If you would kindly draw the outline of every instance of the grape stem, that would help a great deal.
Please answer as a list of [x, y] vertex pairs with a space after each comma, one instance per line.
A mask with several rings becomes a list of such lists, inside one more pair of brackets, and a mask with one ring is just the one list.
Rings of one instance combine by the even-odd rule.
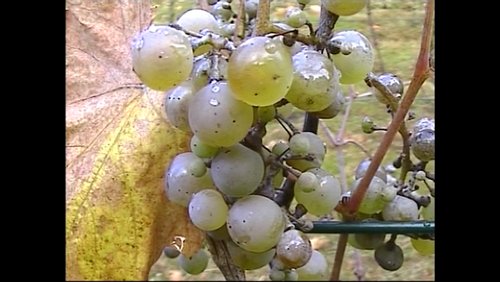
[[380, 144], [368, 168], [364, 177], [362, 178], [350, 200], [347, 204], [340, 203], [335, 209], [347, 217], [353, 217], [357, 210], [376, 171], [380, 165], [385, 155], [391, 144], [394, 137], [405, 118], [420, 88], [429, 75], [429, 53], [432, 34], [432, 26], [434, 10], [434, 0], [428, 0], [426, 7], [424, 24], [420, 50], [414, 72], [413, 78], [396, 112], [392, 121], [388, 127], [387, 131], [384, 135]]
[[211, 253], [213, 261], [221, 271], [227, 281], [245, 281], [245, 271], [241, 269], [233, 263], [228, 249], [225, 241], [221, 240], [216, 240], [212, 238], [206, 233], [205, 238], [207, 243], [209, 252]]
[[[398, 131], [399, 131], [403, 141], [402, 160], [401, 158], [402, 167], [401, 165], [400, 183], [404, 183], [407, 173], [413, 165], [410, 158], [410, 145], [409, 138], [410, 136], [405, 123], [403, 119], [403, 121]], [[373, 73], [369, 73], [365, 81], [369, 87], [373, 86], [375, 88], [381, 93], [385, 100], [390, 101], [388, 106], [391, 113], [392, 114], [397, 112], [399, 105], [399, 103], [389, 88], [380, 81]], [[387, 128], [374, 127], [373, 130], [376, 131], [387, 131]]]
[[377, 38], [377, 35], [375, 31], [373, 19], [372, 20], [371, 5], [370, 0], [368, 0], [366, 4], [367, 21], [368, 27], [369, 25], [370, 33], [372, 38], [372, 42], [377, 54], [379, 66], [380, 71], [385, 72], [385, 69], [380, 50]]

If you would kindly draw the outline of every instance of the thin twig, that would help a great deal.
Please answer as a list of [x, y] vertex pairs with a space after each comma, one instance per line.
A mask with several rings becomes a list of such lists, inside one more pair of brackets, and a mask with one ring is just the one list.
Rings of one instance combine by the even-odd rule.
[[432, 34], [432, 25], [434, 13], [434, 0], [428, 0], [427, 3], [420, 51], [414, 72], [413, 78], [390, 125], [379, 146], [364, 176], [361, 180], [347, 205], [339, 204], [336, 209], [347, 217], [353, 217], [357, 210], [371, 181], [391, 144], [394, 137], [406, 116], [420, 88], [429, 75], [429, 53]]
[[383, 61], [378, 42], [378, 38], [374, 28], [374, 24], [371, 11], [371, 5], [370, 0], [368, 0], [366, 4], [367, 19], [367, 23], [369, 27], [371, 35], [371, 43], [372, 43], [374, 48], [375, 48], [378, 59], [379, 67], [380, 71], [384, 73], [385, 69]]
[[[401, 161], [402, 163], [400, 177], [400, 183], [404, 183], [406, 176], [408, 172], [411, 168], [412, 164], [410, 157], [410, 148], [409, 133], [404, 119], [398, 131], [400, 133], [403, 143], [402, 157]], [[389, 88], [380, 81], [376, 76], [369, 72], [367, 79], [371, 85], [379, 91], [382, 95], [386, 101], [389, 101], [389, 106], [391, 113], [396, 113], [399, 107], [399, 103]], [[374, 130], [388, 130], [385, 128], [374, 128]]]

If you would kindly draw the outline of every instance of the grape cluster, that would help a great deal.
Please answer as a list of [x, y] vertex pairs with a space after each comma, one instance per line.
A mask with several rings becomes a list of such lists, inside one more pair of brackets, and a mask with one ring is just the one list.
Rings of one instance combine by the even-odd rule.
[[[319, 217], [331, 214], [343, 197], [338, 178], [322, 167], [326, 152], [326, 145], [315, 133], [298, 131], [286, 118], [286, 109], [292, 107], [322, 119], [332, 118], [342, 111], [345, 99], [340, 85], [362, 82], [372, 70], [374, 61], [373, 47], [365, 36], [356, 30], [334, 31], [322, 48], [297, 41], [297, 29], [310, 24], [303, 10], [309, 1], [299, 0], [296, 7], [288, 8], [283, 23], [276, 23], [275, 27], [285, 32], [269, 32], [265, 35], [253, 36], [259, 0], [245, 0], [245, 37], [236, 42], [235, 15], [230, 0], [210, 0], [209, 11], [194, 8], [181, 15], [175, 23], [151, 25], [134, 37], [131, 48], [133, 69], [145, 86], [165, 93], [164, 113], [169, 123], [180, 130], [191, 133], [190, 151], [180, 153], [171, 160], [165, 172], [165, 189], [168, 200], [186, 208], [191, 222], [213, 240], [223, 241], [234, 265], [244, 270], [258, 269], [268, 264], [270, 280], [324, 280], [328, 278], [327, 262], [324, 256], [312, 247], [306, 232], [311, 229], [312, 221], [302, 216], [307, 213]], [[419, 206], [389, 183], [386, 172], [380, 168], [372, 181], [358, 212], [365, 220], [415, 220], [419, 215]], [[392, 239], [385, 243], [385, 234], [354, 234], [349, 241], [355, 248], [375, 250], [375, 258], [384, 269], [399, 269], [393, 258], [403, 256]], [[433, 160], [434, 128], [421, 121], [412, 134], [411, 148], [416, 157], [423, 161]], [[194, 276], [206, 268], [209, 257], [204, 248], [188, 258], [176, 243], [165, 248], [165, 256], [176, 258], [181, 268]], [[367, 1], [322, 0], [323, 5], [331, 12], [341, 16], [353, 15], [363, 8]], [[289, 139], [268, 146], [263, 142], [267, 124], [278, 121], [289, 134]], [[389, 74], [379, 79], [395, 93], [402, 93], [397, 84], [401, 82]], [[365, 173], [370, 160], [365, 160], [357, 168], [353, 190]], [[416, 238], [411, 244], [426, 254], [432, 252], [426, 240]], [[427, 219], [433, 216], [433, 201], [420, 212]]]

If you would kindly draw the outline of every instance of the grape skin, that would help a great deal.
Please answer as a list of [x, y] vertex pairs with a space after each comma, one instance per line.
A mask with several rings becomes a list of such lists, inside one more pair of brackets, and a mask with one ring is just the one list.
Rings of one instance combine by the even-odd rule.
[[[247, 251], [256, 252], [264, 252], [275, 246], [279, 241], [284, 230], [285, 226], [284, 216], [279, 206], [273, 201], [263, 196], [257, 195], [250, 195], [240, 199], [233, 204], [229, 211], [227, 222], [228, 231], [233, 241], [239, 246]], [[266, 233], [261, 231], [266, 229]]]
[[293, 68], [291, 55], [282, 42], [278, 39], [273, 39], [259, 36], [250, 38], [237, 47], [230, 57], [228, 65], [228, 82], [233, 94], [235, 98], [253, 106], [268, 106], [273, 104], [284, 98], [292, 83], [293, 77]]
[[341, 52], [332, 55], [332, 59], [337, 69], [341, 72], [340, 83], [343, 84], [353, 84], [362, 81], [366, 76], [368, 72], [372, 71], [374, 63], [374, 53], [372, 45], [364, 35], [356, 31], [349, 30], [345, 31], [341, 31], [335, 34], [331, 40], [331, 42], [338, 42], [341, 46], [341, 50], [348, 51], [350, 54], [345, 54]]
[[188, 78], [193, 66], [193, 52], [188, 37], [182, 32], [167, 26], [163, 26], [151, 25], [150, 27], [134, 37], [132, 41], [132, 46], [131, 50], [133, 70], [143, 83], [149, 88], [160, 91], [165, 91], [177, 85]]
[[201, 141], [208, 145], [216, 147], [228, 147], [237, 143], [245, 137], [252, 124], [253, 118], [253, 110], [251, 106], [235, 99], [232, 94], [225, 80], [207, 85], [195, 94], [190, 103], [189, 108], [188, 119], [190, 127], [194, 133]]

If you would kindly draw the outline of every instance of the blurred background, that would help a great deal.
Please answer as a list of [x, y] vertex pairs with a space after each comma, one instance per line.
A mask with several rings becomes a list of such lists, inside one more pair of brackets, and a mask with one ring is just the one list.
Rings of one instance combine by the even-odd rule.
[[[421, 0], [410, 1], [404, 0], [370, 0], [365, 8], [357, 14], [347, 17], [340, 17], [335, 30], [355, 29], [367, 36], [377, 51], [373, 73], [391, 72], [399, 76], [405, 83], [405, 90], [412, 76], [420, 45], [420, 40], [423, 23], [425, 1]], [[422, 256], [413, 249], [408, 237], [398, 236], [397, 242], [404, 251], [405, 260], [403, 265], [398, 271], [392, 272], [386, 271], [379, 267], [373, 257], [373, 251], [357, 250], [348, 245], [345, 255], [342, 271], [340, 276], [342, 280], [358, 280], [358, 276], [365, 280], [434, 280], [434, 256]], [[344, 135], [345, 140], [353, 140], [361, 144], [373, 155], [384, 132], [362, 133], [361, 126], [362, 117], [368, 116], [380, 127], [388, 126], [391, 118], [384, 105], [378, 103], [367, 86], [362, 82], [351, 86], [342, 86], [346, 98], [352, 90], [359, 95], [353, 100]], [[358, 147], [349, 144], [342, 147], [341, 156], [325, 136], [325, 131], [320, 125], [319, 134], [327, 144], [327, 154], [322, 168], [339, 175], [339, 167], [343, 167], [349, 188], [354, 179], [354, 171], [359, 162], [367, 156]], [[202, 274], [194, 276], [186, 273], [179, 268], [175, 259], [169, 259], [162, 255], [151, 269], [149, 279], [154, 281], [171, 280], [201, 281], [212, 280], [224, 280], [223, 276], [211, 259], [207, 268]], [[196, 0], [153, 0], [157, 21], [173, 22], [185, 11], [196, 6]], [[423, 117], [434, 118], [434, 81], [432, 76], [422, 87], [411, 109], [417, 118], [406, 123], [410, 130], [413, 122]], [[309, 234], [313, 247], [325, 255], [331, 268], [333, 263], [338, 235]], [[286, 7], [299, 5], [295, 1], [283, 0], [275, 0], [271, 2], [272, 20], [278, 21], [284, 18]], [[270, 123], [265, 141], [272, 143], [279, 139], [287, 140], [289, 135], [276, 124]], [[391, 148], [383, 161], [383, 165], [391, 164], [395, 160], [402, 148], [400, 135], [396, 135]], [[319, 0], [313, 0], [305, 8], [309, 19], [316, 29], [320, 10]], [[246, 272], [247, 280], [268, 280], [268, 267]], [[324, 124], [334, 135], [338, 132], [344, 113], [340, 113], [336, 118], [324, 120]], [[301, 129], [304, 113], [297, 110], [289, 113], [289, 119]], [[429, 171], [433, 171], [434, 162], [428, 164]], [[237, 0], [233, 0], [233, 5], [238, 5]], [[397, 170], [394, 177], [399, 177]], [[339, 218], [333, 214], [331, 218]]]

